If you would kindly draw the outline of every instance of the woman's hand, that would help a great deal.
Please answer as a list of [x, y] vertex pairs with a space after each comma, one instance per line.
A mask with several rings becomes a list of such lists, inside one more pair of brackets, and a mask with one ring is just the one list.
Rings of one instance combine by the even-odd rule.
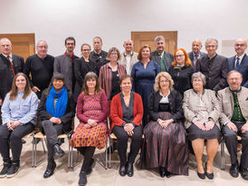
[[60, 118], [53, 117], [49, 119], [51, 122], [57, 124], [61, 124], [62, 122]]
[[91, 124], [90, 126], [87, 122], [87, 124], [84, 124], [84, 127], [87, 129], [91, 128]]
[[206, 129], [204, 125], [201, 121], [198, 120], [194, 122], [195, 125], [202, 130], [206, 130]]
[[88, 119], [88, 124], [92, 127], [93, 127], [97, 125], [97, 121], [92, 119]]
[[165, 128], [171, 124], [171, 122], [172, 124], [174, 120], [173, 119], [165, 120], [158, 119], [158, 123], [162, 126], [161, 127]]
[[132, 123], [127, 123], [126, 125], [125, 123], [124, 129], [130, 137], [131, 136], [132, 136], [134, 132], [133, 131], [134, 127]]
[[205, 130], [207, 130], [207, 131], [212, 129], [214, 127], [215, 123], [213, 120], [210, 120], [206, 123]]

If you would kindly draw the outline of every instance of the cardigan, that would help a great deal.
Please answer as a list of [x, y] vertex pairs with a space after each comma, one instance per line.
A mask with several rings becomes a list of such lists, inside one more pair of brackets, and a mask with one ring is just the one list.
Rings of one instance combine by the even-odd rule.
[[[112, 121], [111, 126], [111, 130], [112, 130], [114, 126], [122, 126], [123, 123], [127, 123], [123, 120], [123, 111], [121, 102], [121, 98], [120, 93], [116, 95], [112, 98], [111, 105], [110, 116]], [[133, 119], [132, 123], [138, 126], [142, 124], [143, 112], [143, 106], [142, 99], [140, 95], [136, 93], [134, 93], [133, 113]]]

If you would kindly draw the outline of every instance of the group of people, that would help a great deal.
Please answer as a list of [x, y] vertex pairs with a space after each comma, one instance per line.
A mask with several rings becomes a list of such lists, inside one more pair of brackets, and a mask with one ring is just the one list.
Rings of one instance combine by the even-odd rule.
[[[108, 129], [117, 136], [117, 148], [120, 159], [119, 175], [123, 176], [127, 175], [131, 177], [134, 173], [133, 164], [141, 147], [141, 167], [146, 168], [158, 168], [161, 177], [169, 177], [173, 175], [188, 175], [188, 145], [191, 144], [197, 161], [197, 175], [202, 179], [214, 179], [213, 162], [218, 149], [220, 139], [224, 136], [227, 148], [231, 157], [230, 175], [238, 178], [239, 172], [244, 179], [248, 181], [248, 112], [247, 108], [248, 66], [248, 58], [245, 52], [248, 42], [244, 39], [236, 39], [234, 47], [237, 54], [233, 57], [228, 59], [216, 53], [219, 42], [215, 39], [207, 39], [205, 45], [207, 54], [200, 51], [202, 46], [200, 39], [192, 42], [192, 52], [187, 53], [183, 48], [179, 48], [172, 54], [165, 51], [165, 40], [163, 36], [158, 36], [154, 39], [156, 50], [152, 52], [148, 45], [141, 47], [138, 54], [133, 51], [133, 40], [126, 40], [123, 45], [126, 50], [122, 53], [115, 47], [110, 48], [108, 52], [102, 50], [102, 39], [97, 36], [93, 40], [93, 52], [90, 45], [86, 43], [82, 44], [81, 49], [82, 57], [79, 58], [73, 54], [76, 42], [72, 36], [65, 39], [66, 52], [56, 57], [47, 54], [48, 46], [46, 41], [39, 41], [36, 47], [37, 53], [27, 58], [25, 64], [22, 57], [11, 54], [12, 46], [10, 40], [6, 38], [0, 39], [0, 75], [2, 79], [0, 86], [1, 123], [0, 128], [0, 150], [3, 160], [3, 167], [0, 173], [0, 178], [13, 176], [17, 173], [20, 166], [20, 158], [22, 146], [22, 137], [34, 130], [37, 122], [41, 131], [46, 135], [48, 152], [48, 164], [43, 176], [47, 178], [54, 174], [56, 166], [55, 159], [63, 156], [65, 152], [61, 149], [57, 136], [71, 131], [75, 111], [80, 123], [75, 130], [69, 144], [78, 150], [84, 157], [79, 176], [79, 185], [85, 185], [87, 181], [87, 175], [91, 174], [94, 161], [93, 156], [96, 148], [101, 149], [105, 147]], [[237, 158], [237, 135], [241, 136], [242, 152], [240, 164]], [[202, 159], [205, 141], [208, 159], [204, 163]], [[127, 156], [127, 147], [128, 137], [132, 140], [130, 150]], [[112, 124], [107, 127], [107, 116]], [[10, 148], [12, 152], [12, 158], [10, 154]]]

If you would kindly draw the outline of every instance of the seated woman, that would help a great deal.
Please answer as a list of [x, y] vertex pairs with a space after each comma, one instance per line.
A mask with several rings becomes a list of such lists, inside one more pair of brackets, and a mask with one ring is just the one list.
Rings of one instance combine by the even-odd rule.
[[43, 176], [45, 179], [53, 175], [56, 165], [54, 158], [58, 158], [64, 156], [64, 151], [59, 147], [57, 136], [64, 133], [71, 131], [72, 122], [74, 114], [72, 106], [72, 96], [70, 92], [66, 89], [65, 84], [64, 75], [59, 73], [55, 73], [52, 78], [51, 83], [49, 87], [43, 91], [40, 102], [38, 110], [38, 115], [40, 118], [40, 126], [41, 130], [46, 136], [47, 141], [48, 157], [48, 164]]
[[[4, 162], [3, 167], [0, 173], [0, 178], [6, 177], [12, 177], [17, 174], [18, 170], [20, 166], [20, 157], [22, 149], [22, 137], [34, 130], [36, 122], [36, 115], [38, 104], [38, 99], [35, 93], [31, 89], [28, 79], [26, 75], [22, 73], [18, 73], [14, 78], [12, 84], [12, 88], [5, 98], [1, 109], [2, 113], [2, 125], [0, 125], [0, 152]], [[10, 154], [10, 148], [12, 153], [12, 159], [11, 161]]]
[[[132, 80], [131, 76], [127, 75], [123, 75], [120, 79], [120, 83], [121, 93], [114, 96], [111, 102], [111, 110], [110, 114], [112, 122], [111, 128], [116, 136], [117, 138], [117, 147], [120, 159], [120, 165], [119, 174], [122, 176], [128, 175], [129, 177], [133, 176], [133, 164], [140, 148], [142, 140], [142, 128], [141, 124], [143, 115], [143, 108], [142, 99], [140, 95], [136, 93], [131, 91], [132, 89]], [[127, 143], [130, 136], [132, 140], [130, 152], [127, 159], [126, 155], [127, 149]]]
[[[220, 132], [218, 120], [220, 112], [220, 110], [216, 96], [214, 91], [203, 88], [206, 82], [205, 76], [201, 72], [197, 72], [192, 75], [192, 79], [193, 89], [187, 90], [184, 94], [183, 106], [184, 114], [186, 119], [185, 124], [188, 133], [188, 137], [192, 142], [192, 146], [196, 157], [197, 165], [197, 174], [201, 179], [205, 179], [205, 175], [210, 179], [214, 179], [213, 168], [213, 161], [217, 152], [218, 148], [218, 140], [220, 137]], [[208, 159], [205, 166], [205, 171], [203, 166], [202, 157], [204, 149], [204, 143], [205, 139], [208, 142], [206, 147]]]
[[174, 60], [172, 63], [172, 65], [169, 70], [169, 74], [170, 74], [174, 82], [174, 89], [181, 93], [182, 97], [185, 91], [191, 88], [192, 88], [191, 81], [191, 77], [194, 71], [193, 67], [191, 65], [191, 61], [187, 53], [183, 48], [180, 48], [176, 50], [174, 54]]
[[82, 91], [78, 98], [77, 105], [77, 116], [80, 122], [80, 123], [77, 127], [75, 132], [70, 142], [73, 147], [77, 148], [80, 153], [84, 156], [84, 161], [81, 168], [79, 176], [80, 176], [79, 181], [79, 185], [84, 185], [87, 183], [87, 179], [86, 175], [90, 174], [92, 171], [92, 166], [94, 162], [93, 156], [96, 148], [100, 149], [104, 148], [106, 143], [107, 123], [106, 118], [109, 111], [109, 105], [106, 94], [100, 87], [97, 75], [93, 72], [88, 72], [84, 79], [84, 83]]
[[173, 85], [174, 83], [170, 75], [166, 72], [160, 72], [156, 77], [154, 87], [155, 92], [152, 93], [149, 98], [148, 105], [150, 120], [151, 120], [144, 129], [145, 140], [144, 151], [144, 161], [141, 163], [147, 168], [155, 168], [159, 167], [161, 177], [170, 177], [171, 174], [182, 175], [188, 175], [188, 149], [187, 145], [186, 132], [183, 126], [182, 119], [183, 121], [182, 101], [182, 97], [179, 92], [173, 90]]

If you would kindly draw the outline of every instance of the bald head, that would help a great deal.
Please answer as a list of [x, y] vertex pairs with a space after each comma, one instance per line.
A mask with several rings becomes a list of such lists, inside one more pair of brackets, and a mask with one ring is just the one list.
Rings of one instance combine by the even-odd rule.
[[197, 39], [193, 41], [192, 44], [192, 50], [195, 54], [199, 54], [200, 51], [202, 47], [202, 44], [200, 40], [198, 39]]
[[125, 40], [123, 46], [125, 49], [125, 53], [127, 54], [131, 54], [131, 53], [133, 49], [133, 41], [129, 39], [127, 40]]
[[234, 47], [237, 54], [237, 56], [242, 56], [244, 54], [247, 47], [247, 40], [245, 39], [240, 38], [235, 40], [235, 43]]
[[5, 55], [10, 55], [10, 54], [12, 51], [12, 45], [11, 41], [7, 38], [1, 38], [0, 41], [0, 52], [4, 54]]

